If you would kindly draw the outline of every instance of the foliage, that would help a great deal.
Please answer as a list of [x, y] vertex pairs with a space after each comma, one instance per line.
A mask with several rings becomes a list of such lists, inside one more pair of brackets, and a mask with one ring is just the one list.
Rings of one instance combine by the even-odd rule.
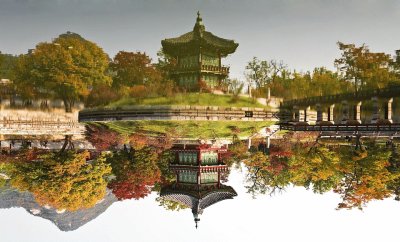
[[31, 192], [40, 205], [49, 205], [55, 209], [73, 211], [80, 209], [92, 207], [105, 196], [107, 182], [104, 178], [111, 173], [111, 168], [103, 162], [105, 160], [103, 156], [95, 160], [87, 162], [90, 152], [86, 151], [79, 153], [71, 151], [60, 153], [50, 153], [39, 156], [39, 160], [28, 162], [25, 161], [17, 162], [13, 171], [11, 184], [19, 190]]
[[255, 84], [256, 88], [259, 89], [267, 86], [276, 81], [277, 77], [287, 70], [287, 66], [281, 61], [272, 60], [268, 61], [264, 60], [260, 60], [256, 57], [252, 57], [254, 58], [247, 64], [246, 69], [246, 78], [250, 85]]
[[51, 43], [45, 42], [38, 44], [31, 54], [19, 56], [15, 69], [15, 83], [21, 93], [25, 98], [50, 97], [62, 99], [64, 103], [67, 112], [71, 111], [71, 107], [76, 100], [84, 100], [89, 94], [92, 87], [98, 83], [108, 83], [112, 80], [105, 74], [108, 67], [108, 57], [101, 48], [94, 43], [84, 39], [77, 34], [68, 32], [54, 39]]
[[266, 155], [260, 152], [255, 152], [250, 158], [245, 160], [244, 164], [248, 167], [248, 173], [246, 177], [246, 187], [249, 193], [253, 194], [253, 196], [257, 194], [263, 194], [267, 193], [271, 195], [275, 193], [276, 191], [280, 191], [290, 184], [290, 179], [288, 167], [285, 163], [286, 158], [278, 157], [276, 159], [272, 160]]
[[338, 42], [339, 49], [342, 51], [341, 57], [335, 60], [335, 64], [344, 75], [345, 79], [353, 83], [355, 92], [365, 88], [372, 89], [386, 87], [393, 76], [391, 74], [389, 68], [391, 61], [390, 55], [383, 53], [375, 53], [370, 51], [368, 47], [364, 44], [358, 47], [353, 44], [345, 44], [341, 42]]
[[155, 185], [155, 183], [160, 181], [161, 177], [161, 172], [157, 165], [158, 156], [156, 152], [149, 148], [144, 148], [140, 150], [122, 151], [116, 152], [111, 156], [107, 158], [107, 162], [111, 164], [113, 173], [116, 177], [116, 179], [110, 182], [108, 186], [119, 200], [132, 199], [138, 199], [146, 197], [151, 191], [151, 187]]
[[159, 206], [161, 206], [165, 208], [166, 210], [173, 211], [178, 211], [180, 210], [190, 208], [185, 205], [181, 203], [174, 201], [166, 199], [162, 197], [157, 197], [156, 200], [159, 204]]
[[342, 202], [338, 206], [338, 208], [351, 208], [355, 207], [360, 209], [372, 200], [380, 200], [389, 197], [391, 194], [388, 184], [392, 181], [399, 178], [400, 174], [398, 172], [392, 173], [388, 170], [389, 162], [388, 163], [389, 152], [372, 146], [368, 151], [349, 151], [347, 150], [341, 154], [341, 162], [339, 168], [343, 175], [343, 179], [333, 191], [340, 194], [342, 198]]
[[100, 124], [92, 125], [94, 124], [88, 125], [86, 125], [86, 133], [85, 133], [87, 140], [95, 146], [97, 150], [102, 151], [111, 150], [116, 149], [117, 146], [123, 143], [123, 137], [118, 133], [110, 129], [105, 125]]
[[283, 189], [289, 185], [301, 186], [312, 190], [316, 193], [323, 193], [332, 191], [340, 195], [342, 200], [338, 205], [338, 209], [362, 208], [372, 200], [380, 200], [395, 195], [395, 199], [399, 201], [400, 187], [400, 165], [398, 151], [393, 145], [391, 152], [388, 148], [379, 147], [375, 144], [369, 144], [368, 149], [356, 150], [350, 146], [327, 146], [314, 142], [296, 141], [291, 137], [286, 137], [285, 142], [280, 142], [281, 146], [274, 145], [270, 150], [270, 155], [265, 155], [259, 151], [244, 161], [248, 171], [246, 178], [248, 192], [254, 195], [267, 193], [272, 194]]
[[110, 64], [110, 69], [113, 74], [113, 83], [112, 87], [118, 89], [121, 97], [128, 95], [140, 103], [140, 100], [148, 96], [168, 96], [172, 95], [172, 91], [174, 88], [173, 82], [169, 81], [169, 64], [167, 60], [159, 58], [159, 64], [152, 64], [150, 57], [145, 54], [147, 53], [135, 52], [131, 52], [119, 51]]
[[118, 107], [134, 105], [188, 105], [209, 106], [232, 107], [256, 107], [265, 108], [265, 106], [261, 104], [253, 102], [252, 99], [238, 96], [237, 100], [234, 102], [232, 101], [232, 97], [228, 95], [219, 95], [208, 93], [176, 93], [172, 96], [156, 97], [148, 97], [140, 100], [140, 104], [135, 98], [124, 98], [115, 102], [111, 103], [108, 107]]
[[12, 72], [15, 64], [17, 60], [17, 57], [9, 54], [5, 54], [0, 52], [0, 79], [13, 79]]
[[117, 93], [109, 84], [103, 83], [101, 83], [94, 86], [87, 99], [85, 105], [87, 107], [103, 106], [107, 105], [112, 102], [118, 100], [120, 97], [119, 93]]

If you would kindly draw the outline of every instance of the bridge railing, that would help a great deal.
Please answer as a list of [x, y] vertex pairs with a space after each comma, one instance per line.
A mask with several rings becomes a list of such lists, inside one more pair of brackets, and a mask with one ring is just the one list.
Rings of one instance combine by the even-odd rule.
[[396, 131], [400, 131], [400, 123], [396, 123], [392, 124], [369, 124], [349, 125], [345, 125], [341, 124], [337, 125], [307, 125], [299, 124], [301, 125], [289, 124], [281, 124], [280, 127], [281, 130], [298, 131], [322, 131], [345, 132], [345, 131], [352, 132], [373, 132]]
[[282, 106], [301, 105], [309, 105], [319, 103], [323, 103], [330, 102], [332, 103], [344, 100], [354, 100], [367, 99], [376, 96], [391, 97], [400, 95], [400, 85], [394, 85], [385, 88], [370, 90], [359, 91], [358, 93], [350, 92], [352, 93], [345, 93], [333, 95], [318, 96], [306, 98], [290, 100], [283, 102]]

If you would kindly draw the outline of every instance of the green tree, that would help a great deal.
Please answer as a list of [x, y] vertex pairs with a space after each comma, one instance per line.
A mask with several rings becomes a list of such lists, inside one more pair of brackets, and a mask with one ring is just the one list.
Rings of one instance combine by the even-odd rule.
[[33, 51], [29, 54], [19, 56], [15, 69], [15, 82], [18, 88], [26, 98], [33, 98], [43, 96], [47, 97], [50, 96], [63, 100], [66, 112], [70, 112], [75, 101], [84, 100], [89, 94], [93, 86], [99, 83], [108, 83], [112, 81], [106, 73], [108, 66], [108, 57], [101, 48], [94, 43], [84, 39], [78, 34], [68, 32], [54, 39], [51, 43], [39, 43]]

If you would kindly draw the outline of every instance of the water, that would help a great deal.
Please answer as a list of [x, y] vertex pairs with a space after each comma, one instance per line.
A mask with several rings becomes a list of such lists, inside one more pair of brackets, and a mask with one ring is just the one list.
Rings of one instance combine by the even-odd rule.
[[[85, 125], [77, 124], [73, 127], [77, 133], [69, 133], [64, 130], [57, 133], [17, 133], [23, 129], [34, 131], [29, 125], [17, 125], [13, 124], [15, 134], [3, 133], [0, 169], [0, 227], [1, 241], [223, 241], [307, 240], [312, 241], [363, 240], [367, 241], [391, 239], [394, 235], [387, 231], [396, 231], [395, 220], [400, 211], [399, 203], [393, 199], [399, 194], [398, 141], [387, 143], [387, 139], [363, 139], [361, 147], [355, 147], [355, 140], [326, 141], [316, 144], [314, 133], [279, 134], [271, 138], [271, 147], [267, 148], [266, 137], [254, 137], [251, 143], [251, 153], [245, 155], [249, 142], [224, 137], [224, 144], [214, 140], [178, 139], [165, 136], [155, 136], [142, 133], [129, 140], [101, 126], [100, 132], [93, 132], [88, 137]], [[6, 107], [2, 115], [28, 121], [34, 117], [39, 122], [48, 118], [69, 117], [66, 123], [76, 121], [77, 115], [64, 113], [54, 109], [46, 111], [17, 109]]]

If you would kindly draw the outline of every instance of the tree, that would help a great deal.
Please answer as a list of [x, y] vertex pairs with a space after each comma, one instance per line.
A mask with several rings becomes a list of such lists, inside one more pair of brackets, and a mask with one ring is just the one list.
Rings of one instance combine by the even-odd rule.
[[266, 155], [261, 152], [257, 152], [244, 162], [248, 169], [248, 173], [246, 177], [246, 181], [248, 185], [246, 185], [247, 191], [253, 195], [258, 194], [263, 194], [267, 193], [271, 195], [275, 193], [276, 191], [280, 191], [290, 184], [290, 179], [288, 167], [286, 163], [288, 158], [285, 156], [278, 156], [273, 159]]
[[67, 32], [61, 35], [50, 43], [39, 43], [33, 51], [29, 54], [19, 56], [15, 69], [15, 82], [19, 90], [23, 90], [22, 94], [27, 98], [44, 97], [49, 96], [63, 100], [66, 112], [70, 112], [75, 101], [84, 100], [89, 94], [92, 87], [99, 83], [108, 83], [112, 80], [106, 73], [108, 66], [108, 57], [101, 48], [94, 43], [84, 39], [76, 33]]
[[92, 207], [105, 196], [107, 183], [105, 177], [109, 175], [111, 171], [111, 167], [104, 162], [106, 160], [102, 155], [100, 158], [87, 162], [89, 155], [88, 151], [77, 153], [73, 151], [69, 151], [61, 153], [51, 153], [40, 155], [38, 160], [29, 162], [25, 161], [17, 162], [13, 170], [11, 184], [18, 189], [22, 191], [28, 191], [32, 193], [39, 204], [43, 206], [48, 205], [56, 209], [61, 210], [75, 211], [80, 209]]
[[279, 62], [275, 60], [265, 61], [267, 60], [260, 60], [256, 57], [252, 57], [254, 58], [247, 64], [246, 68], [247, 72], [246, 73], [246, 77], [250, 83], [254, 83], [256, 86], [256, 88], [260, 88], [270, 84], [275, 81], [278, 76], [286, 69], [286, 65], [281, 61]]
[[150, 85], [151, 83], [159, 81], [161, 78], [161, 74], [155, 67], [151, 62], [151, 58], [145, 54], [147, 53], [135, 52], [137, 53], [131, 52], [120, 51], [116, 55], [113, 60], [110, 64], [110, 68], [113, 73], [113, 87], [118, 88], [131, 87], [135, 85]]
[[0, 52], [0, 79], [13, 79], [12, 76], [12, 71], [17, 59], [17, 57], [9, 54], [5, 54]]
[[303, 186], [307, 188], [311, 187], [314, 192], [321, 194], [331, 190], [337, 186], [342, 178], [341, 174], [339, 172], [338, 168], [340, 161], [339, 157], [337, 153], [317, 143], [316, 145], [308, 149], [301, 145], [296, 145], [294, 148], [294, 153], [289, 161], [291, 181], [294, 185]]
[[95, 125], [87, 125], [86, 127], [86, 131], [85, 133], [87, 140], [95, 146], [97, 150], [103, 151], [112, 150], [116, 148], [119, 145], [123, 143], [123, 137], [118, 133], [117, 132], [110, 129], [106, 126], [101, 124], [97, 124]]
[[150, 194], [152, 186], [161, 179], [161, 172], [157, 165], [158, 154], [150, 148], [144, 148], [140, 150], [136, 150], [115, 152], [112, 156], [107, 158], [107, 162], [111, 164], [113, 172], [113, 174], [117, 177], [107, 185], [119, 200], [132, 199], [132, 198], [137, 199], [143, 198]]
[[370, 52], [369, 48], [364, 44], [358, 47], [353, 44], [345, 44], [341, 42], [338, 42], [339, 49], [342, 51], [341, 57], [335, 60], [335, 64], [344, 75], [345, 79], [353, 83], [356, 94], [360, 89], [365, 88], [373, 89], [374, 88], [381, 88], [386, 86], [392, 77], [392, 75], [389, 70], [389, 65], [391, 62], [390, 56], [384, 53], [378, 53]]

